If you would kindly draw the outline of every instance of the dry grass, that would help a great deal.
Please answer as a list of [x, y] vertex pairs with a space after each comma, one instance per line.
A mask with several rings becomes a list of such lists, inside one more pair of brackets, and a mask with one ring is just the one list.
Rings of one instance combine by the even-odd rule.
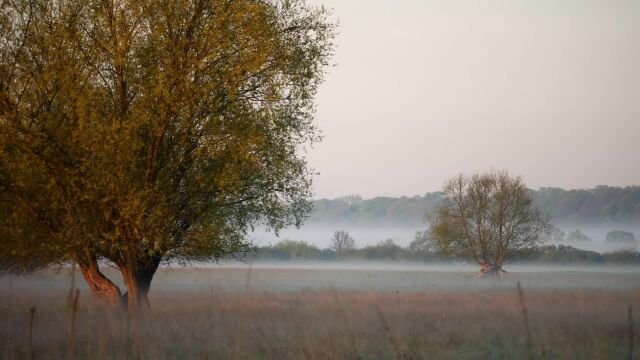
[[[112, 358], [177, 359], [261, 358], [268, 359], [366, 359], [423, 358], [456, 359], [500, 358], [511, 359], [528, 357], [527, 326], [531, 339], [531, 356], [536, 359], [592, 359], [629, 358], [629, 306], [640, 308], [640, 293], [636, 290], [529, 290], [525, 287], [527, 321], [523, 323], [523, 301], [516, 288], [461, 292], [443, 291], [415, 292], [309, 290], [294, 292], [207, 292], [155, 290], [152, 294], [152, 311], [144, 321], [104, 309], [83, 289], [75, 316], [66, 301], [66, 290], [18, 289], [0, 294], [0, 356], [5, 359], [29, 358], [29, 325], [32, 307], [37, 307], [37, 315], [33, 321], [32, 349], [37, 359], [81, 358], [92, 359]], [[74, 330], [69, 326], [74, 315]], [[638, 339], [631, 339], [637, 349]]]

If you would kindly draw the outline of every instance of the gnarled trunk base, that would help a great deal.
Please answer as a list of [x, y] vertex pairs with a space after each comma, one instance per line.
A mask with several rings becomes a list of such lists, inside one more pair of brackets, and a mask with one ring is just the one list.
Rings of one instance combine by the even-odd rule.
[[122, 295], [119, 287], [115, 284], [100, 271], [96, 258], [92, 256], [82, 259], [78, 259], [77, 262], [82, 274], [93, 294], [103, 301], [112, 308], [126, 308], [126, 296]]
[[150, 306], [148, 298], [148, 295], [153, 277], [160, 263], [160, 258], [155, 258], [142, 262], [136, 263], [131, 266], [119, 265], [127, 290], [127, 307], [130, 312], [142, 311], [147, 310]]
[[498, 276], [500, 277], [507, 273], [506, 271], [502, 269], [502, 264], [482, 263], [480, 265], [480, 270], [477, 274], [478, 277], [494, 276]]
[[82, 274], [94, 295], [113, 308], [124, 309], [130, 312], [138, 312], [149, 308], [148, 294], [153, 277], [159, 266], [162, 256], [143, 259], [138, 259], [131, 261], [127, 264], [118, 263], [117, 265], [121, 272], [125, 284], [127, 288], [127, 292], [122, 294], [120, 288], [115, 284], [100, 271], [96, 256], [84, 256], [76, 258]]

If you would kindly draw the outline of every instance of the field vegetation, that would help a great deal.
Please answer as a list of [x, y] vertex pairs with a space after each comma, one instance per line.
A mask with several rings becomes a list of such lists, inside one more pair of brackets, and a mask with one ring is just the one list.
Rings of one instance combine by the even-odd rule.
[[[384, 240], [375, 245], [353, 248], [347, 253], [339, 256], [335, 249], [329, 248], [323, 249], [304, 241], [286, 240], [271, 245], [256, 247], [253, 252], [248, 254], [248, 259], [259, 261], [302, 261], [306, 260], [325, 261], [342, 260], [346, 261], [361, 260], [387, 261], [437, 262], [447, 260], [430, 249], [423, 246], [423, 233], [418, 233], [416, 240], [406, 247], [398, 245], [391, 239]], [[551, 244], [541, 246], [527, 253], [516, 256], [506, 264], [507, 268], [510, 263], [564, 264], [640, 264], [640, 253], [635, 250], [622, 250], [601, 253], [594, 251], [582, 250], [573, 246]]]
[[[627, 359], [640, 343], [629, 331], [638, 328], [637, 316], [629, 315], [629, 308], [640, 309], [637, 274], [567, 273], [516, 273], [505, 279], [474, 279], [465, 273], [305, 270], [219, 269], [183, 270], [158, 274], [145, 327], [139, 326], [136, 316], [127, 317], [124, 312], [101, 308], [103, 304], [94, 300], [82, 283], [76, 309], [73, 305], [74, 296], [69, 297], [67, 273], [42, 273], [25, 279], [5, 277], [0, 280], [1, 358], [22, 359], [33, 355], [39, 359], [77, 358], [82, 359], [137, 358], [152, 359], [199, 359], [238, 358], [289, 359], [311, 358], [411, 359], [426, 358], [453, 359], [499, 358], [568, 359]], [[186, 289], [185, 279], [195, 279]], [[518, 282], [522, 283], [522, 297], [518, 291]], [[561, 283], [576, 285], [560, 289]]]

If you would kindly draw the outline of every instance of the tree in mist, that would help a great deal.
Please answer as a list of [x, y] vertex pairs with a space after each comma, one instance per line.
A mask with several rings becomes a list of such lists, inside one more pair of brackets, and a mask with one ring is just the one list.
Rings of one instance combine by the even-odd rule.
[[[324, 9], [308, 6], [304, 0], [187, 0], [183, 1], [7, 0], [0, 2], [0, 234], [0, 258], [5, 266], [37, 268], [57, 263], [76, 262], [93, 293], [115, 307], [127, 303], [130, 310], [148, 306], [147, 295], [155, 272], [162, 261], [206, 260], [244, 251], [249, 247], [245, 234], [260, 222], [276, 230], [291, 224], [298, 226], [309, 211], [310, 175], [301, 149], [319, 139], [313, 121], [313, 99], [332, 51], [333, 26]], [[99, 268], [104, 261], [121, 271], [128, 293], [124, 294]]]
[[634, 234], [630, 232], [617, 230], [616, 231], [612, 231], [606, 234], [606, 241], [611, 242], [628, 242], [632, 243], [636, 242], [636, 240]]
[[341, 230], [336, 230], [331, 240], [331, 249], [335, 251], [337, 257], [342, 257], [356, 249], [355, 241], [350, 235], [347, 231]]
[[381, 241], [375, 245], [365, 247], [357, 252], [363, 254], [365, 258], [369, 259], [392, 260], [396, 260], [402, 257], [405, 250], [394, 242], [393, 239], [386, 239]]
[[281, 261], [296, 260], [314, 260], [333, 259], [333, 252], [328, 249], [320, 249], [315, 246], [304, 241], [284, 240], [273, 245], [264, 246], [255, 248], [255, 260], [277, 260]]
[[430, 231], [417, 231], [414, 237], [414, 239], [409, 245], [408, 249], [415, 253], [424, 253], [426, 254], [434, 252], [434, 243], [431, 238], [431, 234]]
[[579, 229], [575, 229], [575, 230], [569, 232], [566, 238], [568, 242], [569, 241], [574, 242], [578, 242], [591, 241], [592, 239], [590, 238], [580, 230]]
[[565, 240], [565, 233], [563, 230], [552, 225], [549, 225], [549, 227], [545, 233], [544, 233], [540, 236], [540, 240], [543, 242], [547, 242], [551, 241], [556, 242], [561, 242]]
[[443, 188], [444, 200], [438, 208], [430, 228], [430, 237], [437, 252], [445, 256], [467, 257], [477, 262], [481, 267], [481, 273], [494, 274], [501, 274], [504, 261], [510, 256], [535, 249], [541, 241], [541, 237], [548, 229], [548, 224], [539, 211], [532, 204], [532, 198], [521, 177], [514, 177], [505, 171], [491, 171], [484, 173], [476, 174], [470, 177], [460, 175], [449, 180]]
[[550, 234], [550, 238], [554, 241], [559, 242], [564, 241], [565, 237], [565, 232], [562, 230], [556, 227], [551, 226]]

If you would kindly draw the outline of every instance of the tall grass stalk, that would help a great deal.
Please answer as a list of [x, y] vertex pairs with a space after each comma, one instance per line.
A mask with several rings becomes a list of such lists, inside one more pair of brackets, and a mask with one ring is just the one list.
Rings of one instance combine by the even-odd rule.
[[74, 294], [76, 289], [76, 280], [75, 276], [76, 272], [76, 264], [77, 263], [73, 262], [70, 269], [70, 275], [69, 273], [70, 279], [70, 284], [69, 291], [67, 295], [67, 305], [71, 307], [73, 299]]
[[533, 359], [533, 346], [531, 333], [529, 320], [528, 315], [528, 311], [525, 299], [523, 290], [520, 282], [518, 280], [517, 285], [517, 289], [520, 303], [521, 307], [524, 326], [525, 327], [526, 341], [528, 359], [531, 360]]
[[249, 265], [246, 276], [245, 283], [245, 295], [248, 295], [250, 291], [251, 287], [252, 268], [252, 264], [249, 264]]
[[8, 345], [5, 350], [7, 352], [4, 356], [8, 359], [14, 358], [14, 338], [13, 340], [14, 334], [14, 311], [13, 313], [14, 307], [14, 292], [13, 275], [8, 275], [9, 279], [8, 304], [9, 311], [11, 312], [8, 318], [8, 334], [7, 338], [8, 342]]
[[377, 304], [373, 306], [386, 334], [389, 341], [392, 344], [394, 352], [394, 359], [399, 360], [403, 358], [402, 349], [400, 343], [392, 333], [389, 325], [387, 320], [385, 316]]
[[29, 314], [28, 323], [28, 355], [31, 360], [35, 359], [35, 353], [33, 347], [33, 330], [34, 322], [36, 311], [36, 307], [34, 306], [35, 307], [31, 307]]
[[124, 331], [125, 337], [125, 359], [129, 359], [130, 354], [132, 345], [131, 344], [131, 317], [132, 317], [131, 313], [127, 311], [125, 315], [126, 319], [125, 326], [125, 333]]
[[[244, 345], [244, 340], [246, 329], [245, 330], [246, 325], [245, 322], [237, 321], [235, 328], [234, 353], [233, 358], [238, 359], [242, 357], [242, 348]], [[251, 297], [250, 299], [251, 291], [252, 265], [253, 264], [249, 264], [247, 271], [245, 280], [244, 295], [242, 303], [245, 310], [247, 311], [251, 311]]]
[[632, 360], [634, 357], [634, 328], [633, 311], [633, 307], [629, 305], [628, 312], [629, 334], [629, 360]]
[[336, 304], [336, 309], [337, 317], [340, 321], [345, 330], [344, 330], [347, 336], [347, 340], [351, 347], [353, 352], [352, 356], [356, 358], [360, 358], [358, 346], [357, 336], [354, 331], [354, 327], [350, 316], [349, 316], [344, 304], [341, 299], [339, 294], [333, 287], [330, 292], [330, 293]]
[[67, 358], [70, 359], [75, 359], [76, 353], [76, 323], [78, 306], [80, 291], [76, 288], [71, 307], [71, 318], [70, 323], [69, 342]]

